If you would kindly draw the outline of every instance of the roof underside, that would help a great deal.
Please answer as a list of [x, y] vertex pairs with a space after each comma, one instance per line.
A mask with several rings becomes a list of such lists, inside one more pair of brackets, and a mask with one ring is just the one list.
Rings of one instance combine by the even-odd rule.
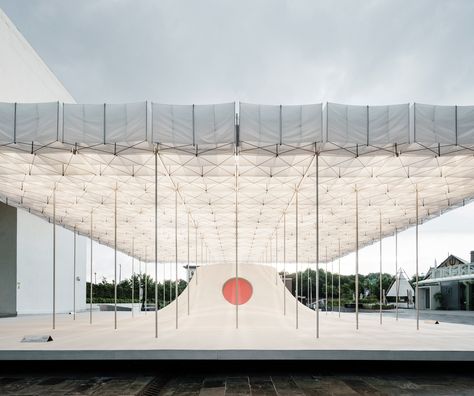
[[[356, 189], [359, 203], [359, 247], [378, 241], [380, 216], [383, 237], [416, 224], [415, 190], [419, 190], [419, 220], [424, 221], [469, 201], [474, 195], [474, 107], [416, 105], [376, 106], [317, 105], [287, 106], [234, 105], [176, 106], [142, 103], [122, 105], [80, 105], [42, 104], [0, 104], [0, 193], [4, 201], [51, 220], [53, 216], [53, 189], [55, 193], [57, 223], [89, 236], [93, 213], [93, 238], [106, 245], [114, 246], [114, 200], [117, 196], [117, 248], [149, 262], [154, 260], [155, 148], [158, 185], [158, 262], [175, 261], [175, 228], [177, 224], [178, 260], [186, 263], [188, 255], [188, 219], [191, 258], [193, 262], [196, 244], [207, 246], [212, 263], [235, 262], [236, 201], [238, 210], [238, 262], [255, 262], [278, 252], [278, 261], [283, 261], [283, 235], [286, 227], [286, 262], [296, 262], [296, 194], [298, 198], [298, 262], [314, 262], [316, 234], [316, 168], [319, 176], [320, 261], [327, 261], [356, 250]], [[177, 202], [177, 223], [175, 218], [175, 198]]]

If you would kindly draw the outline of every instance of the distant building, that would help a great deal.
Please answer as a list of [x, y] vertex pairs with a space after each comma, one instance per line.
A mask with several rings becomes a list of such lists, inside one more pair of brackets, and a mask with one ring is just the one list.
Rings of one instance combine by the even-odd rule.
[[413, 288], [409, 281], [408, 277], [403, 269], [400, 269], [395, 279], [389, 288], [386, 296], [387, 300], [391, 303], [395, 303], [397, 300], [397, 294], [398, 298], [399, 305], [406, 304], [407, 307], [413, 307], [413, 297], [415, 293]]
[[419, 281], [420, 309], [437, 309], [460, 310], [474, 310], [474, 251], [470, 252], [470, 263], [454, 255], [450, 255], [439, 265], [430, 269], [423, 280]]

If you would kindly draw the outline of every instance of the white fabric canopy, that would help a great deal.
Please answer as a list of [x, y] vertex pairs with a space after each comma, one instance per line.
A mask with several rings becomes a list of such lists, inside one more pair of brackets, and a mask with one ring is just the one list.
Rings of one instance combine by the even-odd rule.
[[[246, 262], [260, 261], [271, 244], [274, 258], [278, 238], [278, 262], [283, 262], [283, 229], [286, 216], [286, 262], [315, 262], [315, 223], [316, 157], [318, 161], [320, 200], [320, 251], [328, 248], [328, 261], [338, 257], [338, 243], [341, 239], [341, 255], [355, 250], [355, 190], [359, 196], [359, 239], [361, 247], [378, 240], [379, 213], [382, 213], [382, 233], [385, 237], [415, 224], [415, 190], [419, 191], [420, 221], [425, 221], [474, 198], [474, 158], [470, 144], [474, 139], [474, 110], [470, 107], [452, 107], [448, 109], [424, 105], [358, 106], [334, 105], [272, 106], [233, 104], [184, 106], [143, 103], [122, 105], [0, 104], [0, 199], [51, 220], [54, 188], [56, 192], [56, 219], [59, 224], [89, 236], [91, 210], [94, 218], [93, 239], [114, 246], [114, 194], [117, 190], [117, 247], [130, 254], [134, 240], [135, 256], [152, 261], [154, 249], [154, 151], [157, 150], [159, 262], [174, 260], [175, 194], [178, 190], [178, 261], [187, 260], [187, 224], [190, 219], [191, 253], [203, 242], [214, 262], [234, 262], [235, 256], [236, 166], [238, 170], [238, 195], [239, 261]], [[296, 258], [296, 189], [299, 203], [299, 252]], [[413, 121], [416, 141], [408, 142]]]

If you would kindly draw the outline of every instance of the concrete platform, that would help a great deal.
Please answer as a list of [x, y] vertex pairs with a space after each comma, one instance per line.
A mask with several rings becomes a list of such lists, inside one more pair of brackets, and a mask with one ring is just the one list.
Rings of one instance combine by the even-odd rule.
[[[302, 360], [373, 360], [474, 361], [474, 327], [469, 325], [427, 321], [420, 321], [420, 330], [416, 330], [416, 321], [409, 318], [384, 317], [382, 326], [376, 313], [361, 313], [359, 317], [359, 330], [355, 330], [355, 313], [350, 313], [320, 312], [320, 339], [315, 337], [315, 312], [298, 303], [298, 329], [296, 329], [296, 301], [287, 291], [286, 298], [286, 315], [283, 314], [283, 283], [275, 280], [274, 270], [268, 267], [243, 265], [239, 272], [253, 285], [253, 294], [249, 302], [239, 307], [239, 329], [235, 328], [235, 308], [222, 297], [222, 284], [233, 275], [232, 269], [222, 265], [204, 268], [199, 275], [199, 285], [193, 279], [189, 292], [190, 305], [188, 316], [187, 289], [178, 298], [178, 329], [176, 329], [176, 304], [171, 304], [158, 312], [159, 338], [155, 338], [155, 312], [136, 312], [133, 318], [131, 312], [117, 312], [118, 330], [114, 330], [114, 312], [94, 312], [91, 326], [88, 312], [77, 314], [75, 322], [71, 315], [57, 315], [55, 331], [51, 329], [51, 315], [25, 316], [0, 319], [0, 360], [113, 360], [188, 359], [217, 360], [259, 359]], [[54, 341], [46, 343], [20, 343], [24, 335], [52, 335]]]

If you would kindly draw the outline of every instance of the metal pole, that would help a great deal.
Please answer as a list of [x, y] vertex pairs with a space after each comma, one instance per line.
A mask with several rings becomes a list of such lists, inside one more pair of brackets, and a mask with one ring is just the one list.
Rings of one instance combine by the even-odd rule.
[[286, 212], [285, 210], [283, 219], [284, 223], [283, 232], [283, 308], [283, 312], [285, 316], [286, 314], [286, 263]]
[[340, 319], [341, 309], [341, 278], [340, 265], [341, 251], [341, 247], [340, 240], [339, 238], [338, 249], [339, 253], [338, 254], [338, 315]]
[[382, 319], [383, 321], [382, 314], [383, 295], [382, 288], [382, 215], [380, 211], [379, 218], [379, 227], [380, 253], [379, 251], [380, 257], [380, 265], [379, 286], [379, 306], [380, 324], [382, 324]]
[[334, 270], [333, 272], [334, 264], [334, 260], [332, 260], [331, 265], [331, 299], [332, 297], [331, 304], [331, 312], [334, 312]]
[[190, 261], [190, 215], [188, 212], [187, 221], [187, 275], [188, 279], [187, 286], [187, 313], [189, 317], [190, 311], [190, 275], [189, 269]]
[[147, 276], [147, 246], [145, 246], [145, 254], [144, 273], [144, 300], [145, 315], [147, 315], [147, 292], [148, 288]]
[[170, 260], [169, 265], [169, 273], [170, 277], [169, 284], [169, 302], [171, 305], [171, 303], [173, 299], [173, 295], [172, 280], [172, 263]]
[[176, 189], [175, 192], [175, 306], [176, 310], [175, 315], [176, 329], [178, 329], [178, 212], [177, 205], [178, 189]]
[[154, 182], [155, 186], [154, 215], [155, 219], [154, 230], [154, 241], [155, 275], [155, 338], [158, 338], [158, 188], [157, 155], [157, 147], [154, 151], [155, 178]]
[[77, 319], [76, 318], [76, 227], [74, 227], [74, 231], [73, 235], [74, 237], [73, 242], [73, 251], [74, 249], [73, 258], [73, 320]]
[[308, 259], [307, 276], [307, 306], [311, 303], [310, 296], [310, 268], [309, 261]]
[[90, 226], [90, 316], [90, 324], [92, 324], [92, 315], [93, 293], [93, 212], [91, 209]]
[[53, 192], [53, 264], [53, 283], [52, 308], [53, 312], [52, 325], [53, 330], [55, 329], [56, 315], [56, 187], [54, 187]]
[[198, 283], [198, 247], [197, 228], [197, 224], [195, 227], [195, 270], [196, 286]]
[[356, 248], [355, 255], [356, 263], [355, 267], [356, 272], [355, 277], [355, 300], [356, 308], [355, 306], [356, 316], [356, 330], [360, 329], [359, 328], [359, 272], [359, 229], [358, 231], [359, 225], [358, 200], [358, 191], [356, 185], [355, 191], [356, 209], [355, 213], [356, 221]]
[[166, 264], [164, 261], [163, 266], [163, 309], [166, 305], [166, 270]]
[[235, 161], [235, 262], [236, 284], [236, 288], [235, 292], [236, 294], [236, 329], [238, 329], [238, 316], [239, 310], [238, 312], [239, 302], [239, 285], [238, 262], [238, 187], [239, 189], [238, 180], [238, 171], [239, 173], [238, 162], [237, 148], [236, 146]]
[[298, 195], [299, 192], [297, 188], [295, 193], [296, 195], [295, 209], [296, 207], [295, 218], [296, 221], [295, 228], [295, 270], [296, 286], [295, 290], [295, 294], [296, 300], [295, 298], [296, 308], [295, 316], [296, 322], [296, 329], [298, 329], [298, 241], [298, 225], [299, 227], [298, 220], [298, 209], [299, 203], [298, 199], [299, 199]]
[[132, 280], [131, 284], [132, 292], [132, 317], [134, 317], [134, 281], [135, 279], [134, 274], [135, 276], [134, 269], [134, 237], [132, 237]]
[[117, 185], [114, 191], [114, 328], [117, 329]]
[[398, 311], [399, 291], [399, 285], [398, 266], [398, 231], [399, 230], [395, 229], [395, 264], [396, 280], [395, 278], [396, 285], [395, 283], [396, 289], [396, 319], [398, 322]]
[[275, 244], [275, 285], [278, 285], [278, 228], [276, 229]]
[[325, 246], [325, 294], [326, 302], [325, 306], [326, 316], [328, 312], [328, 277], [327, 272], [328, 268], [327, 261], [328, 257], [327, 256], [327, 246]]
[[415, 294], [416, 314], [416, 326], [419, 331], [419, 288], [418, 284], [419, 280], [419, 270], [418, 266], [419, 256], [419, 198], [418, 187], [416, 187], [416, 290]]
[[316, 317], [316, 338], [319, 338], [319, 152], [316, 155], [316, 160], [315, 164], [316, 170], [316, 177], [315, 181], [316, 193], [316, 250], [316, 280], [315, 278], [316, 284], [315, 297], [316, 303], [315, 307]]

